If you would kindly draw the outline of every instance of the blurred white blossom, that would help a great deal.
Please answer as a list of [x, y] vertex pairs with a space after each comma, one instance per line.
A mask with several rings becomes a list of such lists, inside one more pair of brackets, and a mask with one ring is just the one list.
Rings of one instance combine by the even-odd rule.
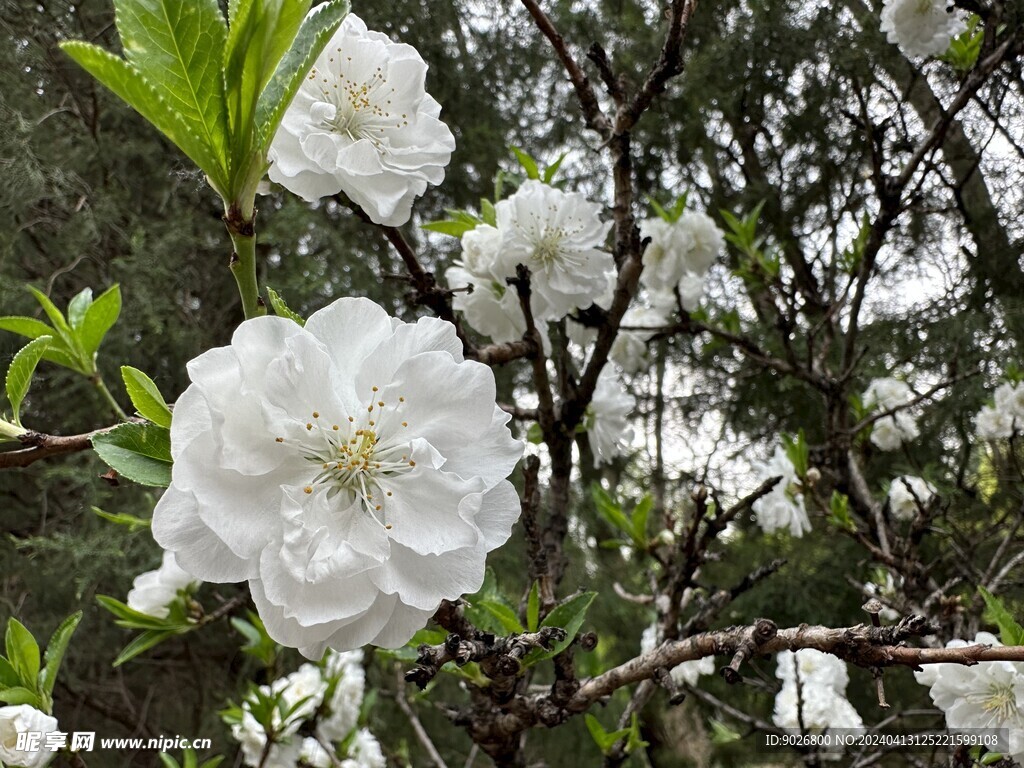
[[[905, 410], [900, 410], [895, 413], [877, 419], [874, 423], [870, 439], [875, 446], [884, 451], [892, 451], [916, 439], [920, 434], [914, 418]], [[882, 378], [871, 381], [862, 398], [863, 404], [867, 409], [875, 408], [881, 413], [909, 404], [915, 397], [913, 390], [904, 382], [894, 378]]]
[[912, 520], [918, 513], [919, 505], [926, 508], [936, 493], [936, 488], [920, 477], [912, 476], [900, 476], [892, 481], [888, 495], [888, 501], [890, 510], [895, 518], [902, 521]]
[[608, 462], [627, 451], [633, 436], [633, 429], [628, 420], [636, 406], [636, 398], [625, 390], [623, 385], [610, 367], [606, 366], [600, 373], [591, 402], [587, 409], [584, 422], [591, 447], [595, 467]]
[[769, 462], [759, 464], [757, 468], [759, 480], [763, 481], [773, 477], [782, 477], [769, 493], [755, 501], [752, 507], [759, 525], [766, 533], [788, 529], [790, 535], [799, 538], [812, 529], [806, 510], [795, 467], [781, 446], [777, 446]]
[[59, 731], [58, 721], [53, 717], [27, 704], [19, 704], [0, 707], [0, 763], [7, 766], [23, 768], [42, 768], [54, 757], [55, 753], [43, 748], [41, 741], [39, 748], [33, 751], [18, 748], [18, 733], [40, 733], [40, 739], [45, 738], [45, 734]]
[[940, 56], [948, 50], [952, 38], [962, 33], [966, 28], [965, 23], [953, 12], [947, 10], [949, 3], [945, 0], [884, 0], [881, 16], [881, 31], [886, 33], [888, 42], [899, 46], [902, 52], [909, 57]]
[[127, 596], [127, 605], [134, 610], [158, 618], [165, 618], [169, 615], [170, 605], [177, 597], [180, 591], [187, 591], [195, 588], [202, 582], [179, 567], [172, 552], [164, 551], [160, 568], [143, 573], [136, 577]]

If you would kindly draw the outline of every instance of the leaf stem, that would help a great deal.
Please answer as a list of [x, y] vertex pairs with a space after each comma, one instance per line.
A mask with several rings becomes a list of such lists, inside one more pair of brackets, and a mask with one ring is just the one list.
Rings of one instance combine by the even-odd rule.
[[108, 388], [99, 372], [95, 372], [90, 378], [94, 385], [110, 406], [117, 417], [123, 420], [128, 420], [128, 416], [121, 407]]
[[23, 435], [27, 434], [28, 430], [22, 427], [7, 421], [0, 419], [0, 442], [16, 441]]

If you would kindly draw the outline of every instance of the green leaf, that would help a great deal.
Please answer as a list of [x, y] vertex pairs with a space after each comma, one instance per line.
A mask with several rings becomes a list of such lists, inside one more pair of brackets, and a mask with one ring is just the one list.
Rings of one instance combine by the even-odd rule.
[[0, 689], [18, 686], [21, 682], [18, 674], [8, 660], [0, 655]]
[[495, 618], [506, 632], [513, 633], [521, 633], [526, 631], [513, 610], [503, 603], [493, 600], [484, 600], [474, 603], [477, 607], [485, 611]]
[[539, 423], [533, 423], [528, 427], [527, 434], [527, 439], [530, 443], [538, 445], [542, 444], [544, 440], [543, 430]]
[[60, 334], [70, 335], [70, 327], [63, 314], [46, 294], [33, 286], [28, 286], [29, 291], [32, 293], [49, 318], [55, 330]]
[[152, 424], [127, 423], [92, 436], [92, 444], [100, 458], [125, 478], [144, 485], [164, 487], [170, 485], [172, 460], [170, 450], [170, 434], [168, 429]]
[[609, 754], [616, 743], [620, 740], [629, 736], [630, 729], [622, 729], [611, 732], [606, 731], [599, 721], [594, 715], [587, 713], [585, 716], [585, 721], [589, 732], [595, 743], [604, 755]]
[[528, 595], [527, 606], [527, 627], [530, 632], [536, 632], [538, 627], [539, 617], [539, 583], [535, 580]]
[[639, 726], [638, 716], [636, 712], [632, 712], [631, 723], [628, 731], [627, 742], [625, 748], [626, 753], [630, 755], [650, 745], [649, 743], [642, 739]]
[[12, 617], [8, 621], [5, 639], [6, 657], [17, 674], [23, 686], [33, 692], [37, 690], [40, 665], [40, 654], [38, 645], [30, 632], [16, 619]]
[[195, 133], [187, 121], [163, 99], [159, 91], [131, 65], [119, 57], [97, 46], [80, 41], [65, 41], [60, 44], [61, 49], [101, 83], [127, 103], [171, 141], [206, 173], [214, 187], [220, 192], [227, 187], [220, 159], [206, 142]]
[[601, 487], [599, 483], [595, 482], [591, 486], [591, 493], [599, 516], [612, 526], [633, 538], [633, 525], [631, 520], [622, 510], [618, 502]]
[[782, 441], [785, 452], [790, 461], [793, 465], [798, 477], [803, 478], [806, 476], [809, 466], [809, 449], [803, 429], [800, 429], [795, 439], [787, 435], [782, 435]]
[[49, 346], [52, 340], [51, 336], [40, 336], [30, 342], [17, 353], [11, 363], [6, 376], [5, 384], [7, 397], [11, 405], [14, 422], [20, 426], [20, 407], [29, 389], [36, 368], [45, 351]]
[[117, 667], [166, 640], [181, 633], [177, 631], [155, 630], [147, 630], [139, 635], [123, 648], [114, 661], [112, 666]]
[[105, 609], [115, 616], [115, 623], [123, 628], [168, 631], [173, 631], [185, 629], [193, 626], [187, 622], [177, 621], [171, 614], [166, 618], [155, 617], [141, 612], [112, 597], [105, 595], [97, 595], [95, 600]]
[[266, 289], [270, 303], [276, 315], [291, 319], [299, 325], [304, 326], [305, 320], [302, 316], [290, 309], [282, 297], [273, 289], [267, 286]]
[[79, 332], [79, 339], [84, 352], [89, 359], [93, 358], [107, 333], [117, 320], [120, 314], [122, 303], [119, 285], [115, 284], [98, 297], [87, 310], [83, 325]]
[[159, 94], [165, 103], [176, 112], [207, 150], [221, 179], [225, 178], [228, 164], [226, 153], [227, 139], [227, 119], [221, 61], [227, 37], [227, 25], [216, 0], [117, 0], [115, 4], [117, 25], [127, 61]]
[[650, 494], [646, 494], [637, 504], [632, 513], [631, 518], [633, 539], [635, 544], [642, 549], [646, 547], [647, 543], [647, 524], [650, 512], [653, 507], [653, 498]]
[[44, 665], [39, 677], [39, 687], [46, 698], [52, 694], [57, 675], [71, 638], [83, 616], [83, 612], [79, 611], [64, 619], [51, 636], [47, 644], [44, 656]]
[[515, 146], [509, 147], [519, 163], [526, 172], [528, 179], [535, 180], [540, 180], [540, 175], [539, 170], [536, 162], [529, 154]]
[[81, 327], [85, 317], [86, 312], [93, 302], [93, 294], [91, 288], [86, 288], [81, 291], [69, 302], [68, 309], [68, 319], [71, 327], [76, 330]]
[[528, 657], [528, 664], [532, 664], [555, 656], [567, 648], [581, 628], [590, 606], [597, 595], [597, 592], [585, 592], [571, 598], [555, 608], [541, 623], [541, 627], [560, 627], [566, 631], [566, 638], [554, 644], [550, 651], [534, 650]]
[[181, 768], [180, 764], [172, 757], [165, 752], [161, 752], [158, 756], [162, 764], [167, 768]]
[[331, 0], [319, 6], [303, 20], [296, 33], [287, 38], [292, 43], [282, 58], [275, 59], [276, 68], [271, 79], [260, 95], [256, 110], [256, 123], [261, 147], [267, 146], [275, 134], [286, 109], [291, 103], [304, 78], [308, 75], [317, 58], [342, 23], [350, 8], [348, 0]]
[[568, 153], [566, 152], [560, 155], [556, 160], [556, 161], [547, 167], [543, 175], [543, 182], [546, 184], [551, 184], [566, 157]]
[[37, 338], [41, 336], [54, 334], [54, 330], [45, 323], [34, 318], [18, 316], [5, 316], [0, 318], [0, 330], [10, 331], [31, 339]]
[[130, 366], [121, 366], [121, 372], [127, 393], [137, 411], [140, 415], [156, 425], [170, 429], [172, 416], [170, 410], [155, 383], [143, 372]]
[[97, 507], [93, 506], [91, 508], [92, 512], [101, 518], [115, 524], [126, 526], [131, 533], [151, 527], [151, 520], [137, 517], [126, 513], [109, 513]]
[[842, 529], [852, 531], [856, 531], [856, 526], [849, 512], [849, 501], [847, 495], [840, 493], [839, 491], [833, 490], [830, 500], [830, 515], [829, 519], [833, 524]]
[[497, 227], [496, 210], [493, 203], [489, 200], [485, 198], [481, 198], [480, 202], [481, 206], [481, 216], [485, 224]]
[[1000, 631], [1000, 640], [1004, 645], [1015, 646], [1024, 644], [1024, 629], [1011, 615], [1001, 600], [993, 595], [983, 587], [979, 587], [978, 590], [986, 604], [985, 619], [996, 625]]
[[38, 709], [42, 707], [42, 703], [39, 696], [33, 691], [24, 687], [19, 686], [0, 690], [0, 702], [4, 702], [12, 706], [23, 704], [27, 704]]
[[429, 222], [421, 225], [422, 229], [452, 236], [460, 239], [466, 232], [470, 231], [476, 227], [476, 223], [468, 223], [463, 221], [443, 220], [441, 221]]
[[741, 734], [731, 729], [726, 725], [720, 721], [714, 718], [709, 718], [709, 723], [711, 727], [711, 739], [712, 743], [717, 745], [735, 742], [741, 738]]

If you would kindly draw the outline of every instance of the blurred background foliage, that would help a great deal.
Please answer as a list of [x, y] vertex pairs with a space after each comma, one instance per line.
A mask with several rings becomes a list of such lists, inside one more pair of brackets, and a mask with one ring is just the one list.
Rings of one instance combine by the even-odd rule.
[[[123, 363], [147, 371], [170, 401], [187, 385], [185, 363], [203, 350], [226, 343], [242, 312], [226, 266], [230, 248], [214, 195], [182, 157], [138, 117], [61, 55], [56, 42], [75, 37], [117, 48], [110, 2], [0, 0], [0, 314], [40, 314], [24, 284], [37, 285], [62, 306], [83, 287], [122, 286], [124, 311], [100, 352], [100, 369], [113, 384]], [[802, 253], [826, 296], [835, 296], [845, 277], [831, 266], [854, 234], [868, 198], [869, 149], [856, 123], [856, 89], [871, 91], [875, 106], [913, 134], [929, 91], [946, 96], [958, 82], [950, 68], [917, 71], [878, 33], [877, 10], [862, 0], [823, 4], [794, 0], [703, 2], [693, 23], [685, 73], [635, 129], [636, 173], [647, 198], [666, 202], [689, 190], [692, 206], [743, 213], [765, 200], [761, 228], [778, 250]], [[64, 730], [96, 730], [100, 736], [161, 735], [208, 736], [238, 764], [216, 711], [262, 671], [238, 650], [242, 640], [224, 621], [169, 643], [115, 670], [110, 663], [128, 638], [95, 604], [96, 593], [123, 598], [137, 573], [157, 566], [160, 553], [146, 531], [134, 533], [98, 518], [91, 507], [149, 517], [155, 493], [127, 482], [113, 488], [98, 477], [106, 467], [84, 454], [0, 474], [0, 623], [15, 614], [42, 639], [73, 610], [86, 611], [56, 693], [56, 713]], [[905, 469], [926, 467], [942, 491], [959, 499], [950, 523], [978, 540], [983, 563], [987, 521], [1020, 501], [1019, 487], [996, 484], [994, 495], [970, 493], [979, 459], [963, 452], [972, 416], [1024, 335], [1021, 308], [1020, 158], [1011, 147], [984, 144], [996, 124], [1021, 124], [1019, 80], [994, 86], [997, 121], [985, 121], [980, 105], [964, 119], [964, 149], [974, 149], [988, 197], [955, 182], [956, 168], [943, 169], [888, 241], [864, 331], [859, 381], [910, 369], [932, 377], [981, 368], [987, 375], [961, 382], [921, 419], [923, 437], [904, 455], [875, 457], [867, 464], [873, 489]], [[569, 185], [604, 200], [609, 178], [571, 98], [564, 75], [520, 6], [465, 0], [398, 0], [353, 6], [369, 25], [415, 46], [430, 65], [427, 89], [442, 105], [459, 144], [444, 184], [417, 203], [424, 222], [492, 196], [497, 170], [515, 171], [506, 147], [513, 144], [548, 162], [568, 150], [563, 176]], [[666, 467], [668, 498], [683, 510], [696, 479], [734, 498], [743, 490], [749, 461], [768, 454], [779, 433], [805, 429], [812, 445], [825, 438], [822, 404], [803, 385], [757, 368], [724, 346], [678, 338], [667, 345], [666, 440], [693, 450]], [[408, 320], [417, 314], [404, 303], [401, 265], [380, 235], [332, 202], [311, 207], [277, 189], [259, 200], [261, 279], [304, 315], [346, 294], [371, 296]], [[816, 522], [815, 533], [800, 541], [762, 536], [745, 520], [723, 559], [708, 569], [707, 583], [731, 586], [755, 564], [788, 557], [784, 570], [730, 607], [720, 626], [768, 615], [782, 626], [803, 622], [841, 625], [860, 622], [862, 596], [846, 576], [865, 581], [871, 568], [862, 551]], [[613, 583], [638, 593], [647, 589], [642, 563], [592, 543], [613, 536], [581, 489], [565, 591], [582, 586], [600, 593], [586, 624], [601, 638], [594, 654], [577, 656], [584, 675], [634, 656], [653, 612], [615, 597]], [[562, 32], [582, 49], [599, 39], [615, 62], [638, 82], [660, 46], [662, 7], [646, 0], [556, 0], [545, 4]], [[659, 766], [742, 764], [756, 759], [748, 742], [713, 745], [706, 720], [691, 703], [670, 710], [662, 694], [644, 712], [652, 761]], [[38, 431], [70, 435], [113, 422], [106, 405], [86, 381], [44, 362], [22, 416]], [[556, 731], [532, 731], [527, 754], [552, 766], [598, 764], [597, 750], [579, 719]], [[371, 725], [397, 764], [426, 764], [408, 724], [386, 696], [381, 696]], [[521, 531], [492, 561], [506, 596], [516, 605], [524, 593]], [[422, 706], [425, 724], [452, 765], [463, 765], [471, 743], [439, 713]], [[701, 685], [737, 706], [769, 717], [773, 696], [762, 685], [729, 690], [716, 678]], [[706, 311], [719, 320], [734, 306], [737, 285], [755, 307], [757, 294], [721, 269]], [[410, 225], [406, 234], [440, 272], [458, 255], [455, 240], [430, 237]], [[603, 472], [635, 497], [649, 489], [650, 458], [640, 454], [632, 465]], [[891, 674], [890, 701], [925, 706], [927, 693], [902, 670]], [[869, 673], [854, 670], [849, 695], [868, 721], [875, 711]], [[743, 329], [771, 351], [779, 351], [777, 330], [747, 310]], [[153, 766], [154, 753], [90, 755], [89, 766]], [[496, 371], [506, 400], [527, 380], [524, 365]], [[240, 592], [236, 585], [206, 585], [199, 597], [210, 608]], [[393, 663], [385, 659], [371, 671], [371, 686], [394, 689]], [[446, 677], [429, 698], [459, 701], [457, 680]], [[625, 702], [618, 696], [597, 717], [611, 730]], [[17, 337], [1, 335], [3, 368], [19, 347]], [[641, 376], [636, 387], [650, 419], [649, 381]], [[907, 290], [923, 278], [931, 289], [923, 296]], [[760, 664], [772, 680], [774, 663]]]

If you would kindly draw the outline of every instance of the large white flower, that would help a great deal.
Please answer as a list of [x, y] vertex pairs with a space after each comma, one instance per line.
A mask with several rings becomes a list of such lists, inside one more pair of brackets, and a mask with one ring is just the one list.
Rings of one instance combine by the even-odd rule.
[[595, 468], [603, 463], [608, 463], [627, 449], [633, 437], [633, 429], [629, 423], [629, 417], [635, 409], [636, 401], [635, 397], [625, 390], [612, 370], [606, 366], [600, 373], [591, 402], [587, 409], [585, 423], [591, 449], [593, 453]]
[[[44, 748], [45, 734], [59, 731], [58, 721], [53, 717], [27, 704], [0, 707], [0, 763], [12, 767], [17, 766], [23, 768], [41, 768], [51, 761], [55, 753]], [[17, 748], [18, 733], [33, 733], [40, 734], [39, 748], [35, 752]]]
[[952, 38], [962, 33], [967, 27], [960, 18], [947, 10], [947, 0], [885, 0], [881, 16], [881, 31], [886, 33], [888, 42], [898, 45], [905, 56], [940, 56], [948, 50]]
[[542, 313], [537, 320], [556, 320], [576, 308], [589, 306], [607, 290], [609, 275], [615, 269], [611, 255], [601, 249], [612, 223], [600, 220], [601, 206], [588, 201], [582, 193], [568, 193], [534, 180], [528, 180], [514, 194], [496, 205], [497, 228], [502, 233], [500, 274], [513, 277], [518, 263], [527, 266], [531, 273], [531, 289], [543, 299]]
[[[935, 705], [945, 712], [947, 726], [951, 729], [1008, 729], [1010, 741], [1009, 748], [1010, 756], [1020, 763], [1024, 758], [1024, 671], [1020, 664], [1003, 661], [982, 662], [972, 666], [948, 663], [925, 666], [914, 675], [919, 683], [930, 687], [930, 695]], [[1003, 644], [990, 633], [980, 632], [973, 643], [999, 646]], [[963, 647], [970, 644], [960, 640], [947, 642], [947, 647]]]
[[176, 553], [180, 566], [209, 582], [248, 580], [257, 609], [273, 639], [320, 659], [326, 646], [347, 650], [366, 644], [400, 647], [424, 624], [442, 600], [477, 590], [483, 581], [485, 554], [506, 541], [519, 514], [518, 496], [506, 478], [522, 455], [523, 444], [513, 439], [506, 425], [510, 417], [495, 405], [494, 375], [486, 366], [464, 359], [452, 325], [427, 317], [412, 325], [390, 318], [382, 308], [367, 299], [341, 299], [310, 317], [304, 328], [282, 317], [260, 317], [240, 324], [229, 346], [210, 350], [188, 364], [192, 384], [177, 401], [171, 431], [173, 463], [172, 483], [154, 511], [153, 532], [160, 544]]
[[180, 568], [175, 560], [173, 553], [164, 551], [162, 563], [159, 569], [141, 574], [134, 579], [133, 586], [127, 596], [127, 606], [142, 613], [159, 618], [166, 618], [169, 614], [169, 606], [177, 597], [180, 591], [193, 589], [202, 582]]
[[927, 507], [936, 492], [936, 488], [920, 477], [912, 476], [900, 476], [894, 480], [890, 486], [888, 497], [890, 510], [895, 518], [902, 521], [911, 520], [917, 515], [920, 507]]
[[808, 517], [795, 468], [782, 447], [777, 446], [770, 460], [758, 466], [758, 477], [762, 480], [782, 476], [780, 480], [769, 493], [755, 501], [752, 507], [759, 526], [767, 533], [788, 529], [792, 536], [799, 538], [811, 530], [811, 525]]
[[368, 30], [363, 20], [350, 13], [316, 62], [286, 112], [269, 151], [270, 178], [310, 202], [342, 191], [362, 208], [374, 222], [397, 227], [409, 221], [413, 199], [424, 193], [428, 184], [439, 185], [455, 145], [451, 131], [439, 118], [441, 106], [424, 90], [426, 64], [412, 46], [392, 42], [385, 34]]

